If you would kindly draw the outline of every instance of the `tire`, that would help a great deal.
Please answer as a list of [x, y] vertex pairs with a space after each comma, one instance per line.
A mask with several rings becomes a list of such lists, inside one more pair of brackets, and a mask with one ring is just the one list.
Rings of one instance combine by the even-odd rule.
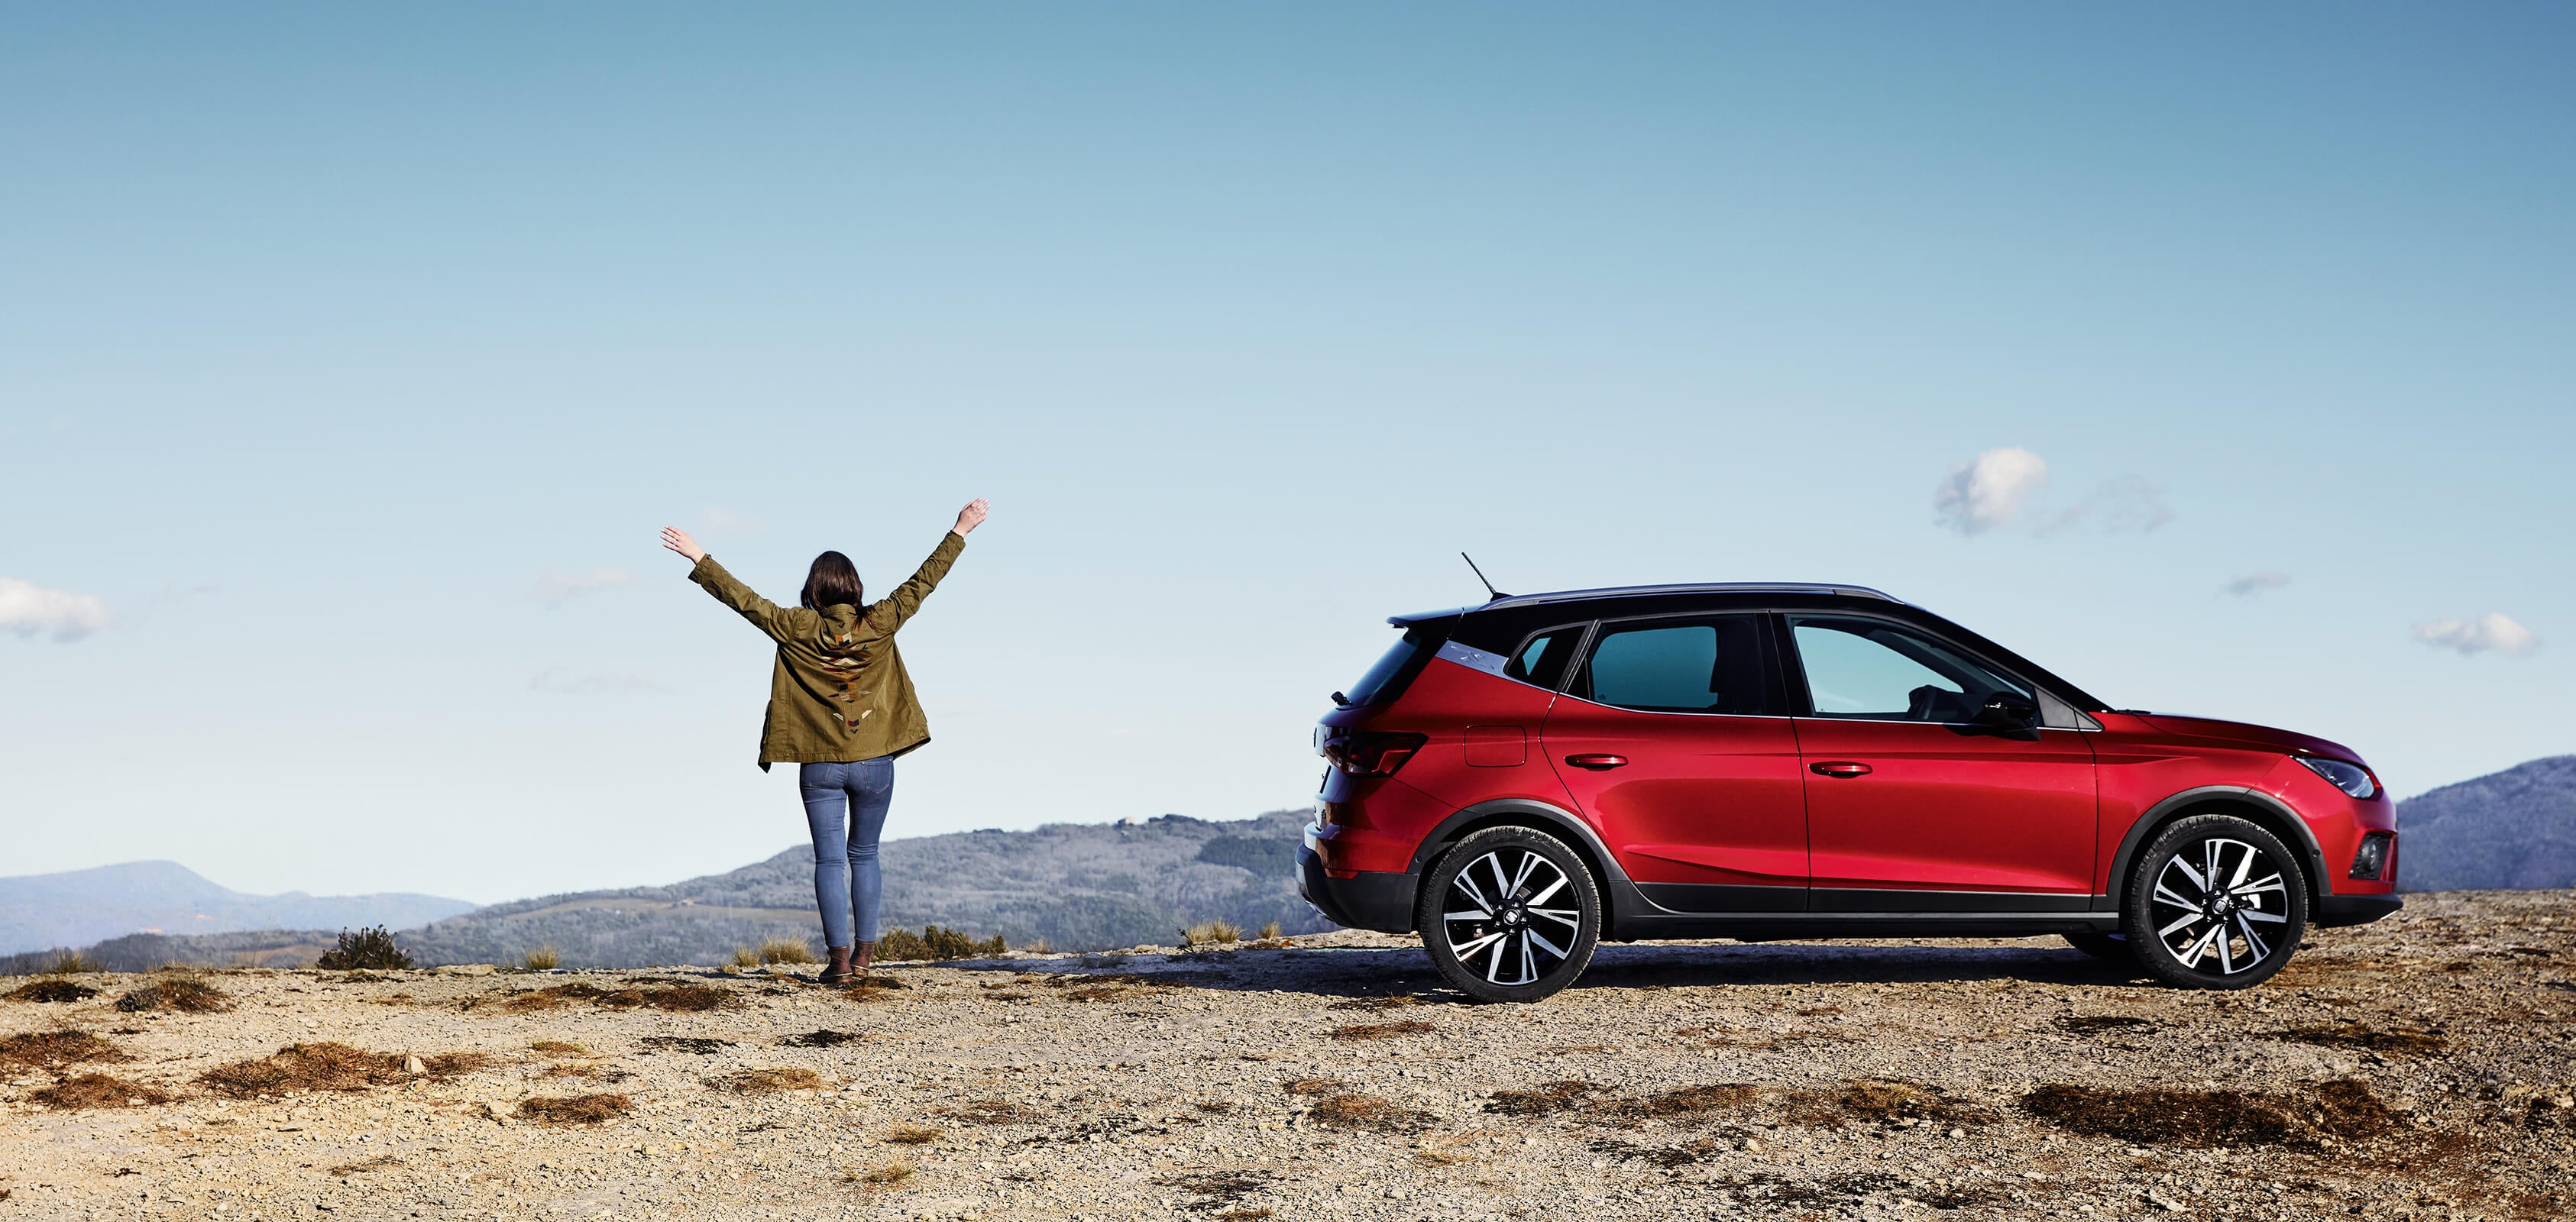
[[1478, 830], [1447, 851], [1427, 873], [1417, 901], [1416, 923], [1434, 965], [1448, 983], [1479, 1002], [1533, 1002], [1565, 989], [1587, 967], [1599, 940], [1602, 904], [1597, 885], [1581, 858], [1560, 839], [1529, 827], [1505, 826]]
[[2134, 965], [2137, 959], [2124, 935], [2095, 932], [2080, 932], [2060, 935], [2074, 948], [2096, 959], [2126, 965]]
[[[2148, 973], [2173, 986], [2202, 989], [2241, 989], [2263, 982], [2285, 966], [2306, 933], [2309, 888], [2298, 856], [2271, 833], [2245, 819], [2211, 813], [2182, 818], [2159, 833], [2140, 856], [2130, 879], [2121, 928], [2137, 961]], [[2210, 876], [2221, 880], [2214, 889], [2206, 883]]]

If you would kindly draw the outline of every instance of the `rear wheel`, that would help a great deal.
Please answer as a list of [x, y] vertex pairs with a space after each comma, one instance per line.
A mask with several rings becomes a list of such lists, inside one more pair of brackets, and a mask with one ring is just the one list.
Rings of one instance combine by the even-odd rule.
[[2132, 874], [2123, 915], [2123, 931], [2140, 964], [2159, 979], [2185, 988], [2238, 989], [2260, 983], [2283, 968], [2304, 936], [2308, 902], [2307, 882], [2296, 855], [2273, 834], [2246, 820], [2214, 814], [2183, 818], [2161, 832], [2141, 854]]
[[2136, 959], [2125, 937], [2121, 935], [2096, 932], [2063, 933], [2063, 938], [2075, 949], [2095, 958], [2116, 963], [2134, 964]]
[[1419, 896], [1416, 921], [1435, 967], [1452, 986], [1482, 1002], [1526, 1002], [1547, 998], [1570, 984], [1587, 965], [1599, 940], [1601, 900], [1593, 878], [1581, 860], [1562, 840], [1531, 828], [1510, 826], [1478, 830], [1449, 850], [1428, 873]]

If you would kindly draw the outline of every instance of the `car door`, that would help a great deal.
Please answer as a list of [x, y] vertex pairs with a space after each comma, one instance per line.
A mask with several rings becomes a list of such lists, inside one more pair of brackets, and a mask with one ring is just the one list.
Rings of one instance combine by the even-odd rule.
[[1552, 706], [1542, 733], [1548, 758], [1621, 867], [1651, 900], [1668, 909], [1699, 912], [1804, 910], [1807, 848], [1800, 759], [1764, 615], [1747, 613], [1698, 615], [1606, 622], [1599, 626], [1563, 697]]
[[2097, 826], [2094, 755], [2080, 729], [1992, 722], [1981, 710], [2000, 693], [2036, 707], [2032, 687], [1915, 628], [1865, 616], [1791, 614], [1783, 619], [1806, 705], [1795, 726], [1803, 760], [1814, 911], [2047, 911], [2077, 907], [2090, 892]]

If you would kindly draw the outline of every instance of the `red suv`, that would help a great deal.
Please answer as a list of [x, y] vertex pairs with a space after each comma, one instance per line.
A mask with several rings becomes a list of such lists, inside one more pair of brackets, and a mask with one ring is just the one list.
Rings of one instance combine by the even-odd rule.
[[1442, 976], [1478, 1000], [1537, 1000], [1569, 985], [1601, 939], [2062, 936], [2088, 954], [2131, 960], [2176, 986], [2241, 989], [2278, 972], [2310, 926], [2363, 924], [2395, 911], [2395, 811], [2371, 770], [2348, 748], [2300, 734], [2230, 722], [2114, 708], [1977, 634], [1877, 591], [1845, 586], [1724, 584], [1574, 590], [1391, 619], [1404, 635], [1319, 723], [1314, 744], [1330, 764], [1299, 858], [1302, 895], [1338, 924], [1421, 935]]

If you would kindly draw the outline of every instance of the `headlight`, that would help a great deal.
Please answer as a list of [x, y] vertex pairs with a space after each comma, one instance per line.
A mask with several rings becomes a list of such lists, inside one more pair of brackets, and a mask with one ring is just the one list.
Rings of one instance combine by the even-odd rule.
[[2298, 762], [2354, 798], [2367, 799], [2377, 795], [2378, 786], [2368, 770], [2359, 765], [2338, 760], [2303, 755], [2292, 757]]

